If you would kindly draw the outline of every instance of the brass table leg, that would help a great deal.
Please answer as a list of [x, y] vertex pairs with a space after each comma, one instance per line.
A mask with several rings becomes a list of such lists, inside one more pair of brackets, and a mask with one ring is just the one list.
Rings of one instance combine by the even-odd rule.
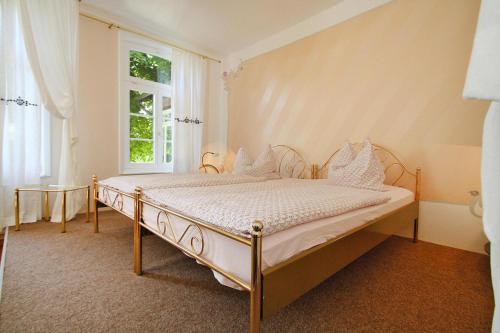
[[48, 222], [50, 221], [49, 204], [49, 193], [50, 192], [46, 191], [44, 193], [44, 218], [46, 222]]
[[98, 197], [99, 193], [97, 180], [97, 176], [93, 175], [92, 179], [93, 187], [93, 203], [94, 213], [93, 211], [94, 217], [94, 233], [98, 233], [99, 231], [99, 225], [98, 206]]
[[62, 194], [62, 204], [61, 223], [61, 232], [64, 233], [66, 232], [65, 223], [66, 225], [66, 191], [63, 191]]
[[87, 224], [90, 220], [89, 221], [90, 209], [90, 186], [87, 186], [86, 195], [86, 202], [87, 206], [86, 217], [86, 222]]
[[15, 189], [14, 197], [14, 201], [15, 219], [15, 226], [16, 224], [15, 230], [18, 231], [20, 230], [20, 220], [19, 195], [19, 190], [17, 189]]

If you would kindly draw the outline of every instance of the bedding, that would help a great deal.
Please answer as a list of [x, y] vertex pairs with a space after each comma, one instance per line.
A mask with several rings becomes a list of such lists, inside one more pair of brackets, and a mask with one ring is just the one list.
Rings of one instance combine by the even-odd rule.
[[335, 154], [330, 162], [329, 167], [328, 179], [333, 179], [336, 175], [336, 171], [340, 171], [352, 162], [356, 158], [356, 154], [350, 142], [345, 142], [339, 151]]
[[234, 184], [230, 186], [206, 187], [180, 187], [167, 190], [161, 189], [152, 189], [142, 192], [146, 198], [160, 205], [212, 224], [230, 232], [249, 237], [251, 224], [258, 219], [264, 224], [263, 234], [267, 235], [304, 223], [323, 218], [339, 215], [350, 211], [385, 202], [391, 198], [384, 193], [339, 186], [333, 186], [327, 182], [314, 180], [284, 179], [272, 181]]
[[[349, 194], [353, 191], [369, 192], [377, 196], [384, 198], [380, 204], [368, 206], [364, 208], [356, 209], [334, 216], [317, 218], [306, 223], [293, 224], [280, 231], [266, 233], [267, 224], [264, 229], [262, 263], [264, 269], [274, 266], [303, 251], [337, 237], [349, 231], [362, 226], [381, 216], [411, 203], [414, 199], [414, 195], [411, 191], [401, 188], [386, 185], [384, 193], [372, 191], [347, 188]], [[207, 229], [203, 229], [204, 248], [203, 257], [226, 271], [230, 272], [246, 282], [250, 283], [250, 248], [242, 244]], [[175, 234], [178, 238], [190, 223], [173, 215], [169, 216], [171, 229], [167, 228], [164, 223], [158, 220], [159, 210], [144, 204], [143, 221], [153, 230], [170, 235]], [[307, 187], [307, 182], [316, 185], [304, 191], [313, 192], [317, 187], [340, 188], [329, 184], [328, 180], [303, 180], [281, 179], [266, 181], [261, 184], [274, 183], [271, 187], [258, 187], [252, 191], [258, 196], [269, 199], [269, 194], [262, 193], [270, 188], [283, 189], [294, 183], [300, 184], [295, 190], [304, 193], [301, 188]], [[209, 188], [201, 187], [190, 191], [183, 191], [190, 188], [172, 188], [165, 190], [155, 188], [142, 191], [146, 197], [154, 196], [155, 191], [183, 193], [184, 196], [198, 191], [205, 193]], [[279, 211], [278, 221], [289, 221], [291, 218], [281, 206], [282, 203], [286, 206], [292, 203], [287, 200], [270, 200], [276, 206], [267, 212]], [[123, 197], [123, 213], [133, 217], [134, 209], [134, 199], [127, 197]], [[217, 280], [222, 284], [237, 289], [241, 288], [217, 272], [213, 272]], [[266, 216], [266, 209], [257, 209], [254, 216], [246, 216], [249, 221], [259, 216]], [[222, 190], [223, 194], [216, 200], [211, 201], [215, 204], [231, 195], [231, 190]], [[222, 189], [229, 189], [237, 185], [212, 187], [210, 191], [219, 193]], [[190, 236], [197, 236], [189, 232], [183, 244], [189, 247]], [[258, 200], [249, 205], [254, 208]], [[204, 195], [200, 195], [197, 200], [201, 201]], [[315, 211], [312, 215], [318, 216], [319, 212]], [[257, 185], [262, 183], [260, 182], [246, 185]], [[102, 195], [102, 187], [99, 194]], [[226, 208], [223, 211], [230, 212]]]
[[162, 174], [133, 175], [125, 176], [120, 176], [108, 178], [99, 182], [99, 183], [127, 193], [133, 193], [136, 187], [142, 188], [143, 190], [163, 188], [194, 187], [225, 185], [243, 183], [259, 182], [266, 181], [266, 177], [258, 177], [247, 175], [219, 174], [204, 174], [198, 173], [176, 174], [167, 174]]
[[233, 173], [236, 174], [245, 170], [248, 168], [252, 167], [253, 161], [249, 154], [248, 153], [245, 148], [241, 147], [240, 147], [235, 157], [235, 159], [233, 163]]
[[[348, 158], [352, 156], [352, 151], [349, 152], [349, 146], [344, 146], [339, 153], [343, 153], [339, 157], [340, 161], [334, 160], [338, 167], [329, 169], [328, 179], [333, 185], [346, 186], [363, 189], [367, 189], [377, 191], [382, 191], [384, 186], [385, 175], [383, 166], [374, 152], [374, 148], [370, 141], [366, 139], [363, 144], [362, 148], [351, 162], [348, 162]], [[340, 163], [349, 163], [342, 167]]]
[[[414, 198], [413, 192], [399, 187], [387, 186], [384, 194], [391, 198], [386, 202], [378, 205], [366, 207], [335, 216], [320, 219], [306, 223], [296, 225], [287, 229], [263, 236], [262, 244], [262, 270], [276, 265], [308, 249], [340, 236], [349, 231], [362, 226], [377, 218], [413, 202]], [[248, 283], [250, 282], [250, 260], [251, 256], [249, 247], [209, 230], [203, 229], [203, 236], [205, 244], [203, 254], [204, 258]], [[158, 225], [157, 220], [158, 210], [151, 207], [145, 206], [144, 211], [144, 222], [154, 230], [159, 230], [163, 227]], [[175, 216], [170, 216], [172, 229], [177, 236], [181, 234], [188, 225], [187, 221]], [[216, 279], [222, 284], [235, 289], [241, 289], [238, 285], [216, 272], [212, 272]], [[126, 204], [127, 210], [133, 213], [133, 200], [126, 197]], [[188, 239], [184, 244], [189, 247]], [[275, 180], [274, 182], [280, 182], [284, 180]]]
[[272, 148], [269, 144], [264, 151], [259, 155], [254, 162], [243, 147], [239, 149], [235, 159], [233, 170], [233, 174], [240, 175], [260, 176], [264, 176], [270, 179], [274, 179], [279, 178], [279, 174], [276, 173], [277, 166], [277, 162], [273, 152]]

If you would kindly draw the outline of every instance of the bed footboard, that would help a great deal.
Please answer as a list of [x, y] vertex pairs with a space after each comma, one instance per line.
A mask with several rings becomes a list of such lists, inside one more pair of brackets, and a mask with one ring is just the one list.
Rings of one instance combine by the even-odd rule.
[[[256, 221], [252, 224], [251, 237], [247, 238], [229, 233], [229, 232], [206, 223], [158, 205], [142, 198], [142, 192], [140, 188], [136, 188], [134, 195], [135, 204], [134, 209], [134, 272], [138, 275], [142, 275], [142, 243], [143, 231], [147, 230], [166, 241], [186, 254], [200, 262], [214, 271], [219, 273], [249, 292], [250, 296], [250, 323], [249, 327], [251, 332], [260, 332], [261, 323], [263, 311], [262, 276], [262, 234], [263, 226], [261, 222]], [[209, 230], [220, 234], [235, 241], [239, 242], [249, 247], [251, 255], [251, 280], [249, 284], [230, 272], [226, 271], [209, 260], [204, 257], [205, 243], [202, 230]], [[145, 223], [143, 216], [145, 206], [153, 208], [157, 211], [157, 220], [168, 232], [161, 232], [157, 229]], [[169, 216], [175, 216], [188, 222], [188, 225], [180, 235], [176, 235], [173, 230]]]

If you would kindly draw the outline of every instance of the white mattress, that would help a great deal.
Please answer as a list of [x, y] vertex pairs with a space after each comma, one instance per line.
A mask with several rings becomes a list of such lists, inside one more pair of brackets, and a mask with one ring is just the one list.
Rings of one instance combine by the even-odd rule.
[[[303, 251], [332, 239], [363, 225], [374, 219], [411, 203], [414, 199], [414, 193], [404, 188], [387, 186], [385, 193], [392, 198], [387, 202], [379, 205], [367, 207], [329, 218], [325, 218], [303, 224], [263, 237], [262, 245], [263, 249], [262, 264], [264, 269], [278, 264]], [[203, 257], [226, 271], [235, 275], [245, 282], [250, 283], [250, 247], [208, 230], [203, 229], [204, 248]], [[158, 210], [145, 206], [143, 216], [145, 223], [153, 229], [158, 231], [157, 222]], [[171, 215], [170, 220], [175, 233], [178, 238], [189, 224], [184, 220]], [[123, 211], [127, 214], [133, 216], [134, 203], [132, 198], [124, 197]], [[214, 275], [220, 283], [233, 288], [240, 289], [236, 284], [214, 271]], [[184, 245], [189, 246], [189, 237]]]

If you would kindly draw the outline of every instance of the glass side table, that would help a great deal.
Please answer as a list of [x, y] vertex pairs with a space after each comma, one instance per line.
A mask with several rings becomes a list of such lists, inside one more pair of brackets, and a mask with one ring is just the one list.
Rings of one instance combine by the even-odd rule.
[[69, 192], [81, 190], [86, 190], [86, 199], [87, 209], [86, 214], [87, 222], [89, 222], [90, 193], [90, 186], [76, 186], [54, 185], [27, 185], [15, 189], [14, 199], [14, 203], [16, 231], [20, 231], [20, 213], [19, 196], [20, 192], [37, 192], [44, 193], [44, 220], [48, 222], [50, 220], [49, 211], [49, 192], [58, 192], [62, 193], [61, 229], [62, 233], [66, 232], [66, 193]]

